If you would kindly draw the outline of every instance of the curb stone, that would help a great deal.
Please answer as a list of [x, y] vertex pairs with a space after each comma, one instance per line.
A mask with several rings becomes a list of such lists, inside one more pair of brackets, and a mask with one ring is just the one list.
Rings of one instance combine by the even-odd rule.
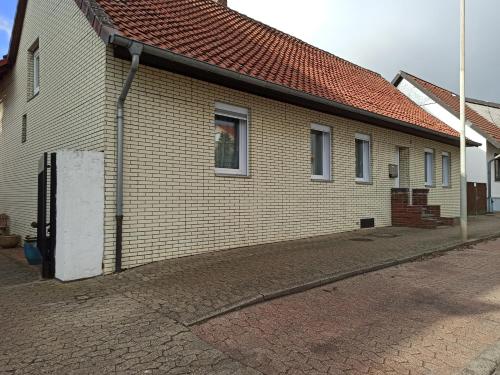
[[[377, 264], [363, 267], [349, 271], [328, 275], [322, 278], [269, 292], [257, 293], [255, 297], [252, 297], [233, 304], [224, 306], [211, 313], [194, 320], [185, 322], [185, 326], [189, 327], [201, 324], [207, 321], [226, 314], [254, 305], [293, 294], [300, 293], [315, 288], [356, 276], [415, 261], [430, 256], [442, 254], [447, 252], [464, 248], [483, 242], [495, 239], [500, 237], [500, 232], [481, 238], [469, 239], [467, 242], [459, 241], [422, 252], [418, 254], [406, 257], [386, 260]], [[471, 375], [476, 373], [466, 373], [464, 374]], [[491, 371], [488, 375], [492, 375]]]
[[500, 364], [500, 340], [498, 342], [485, 350], [477, 357], [470, 362], [468, 366], [461, 371], [456, 374], [458, 375], [500, 375], [500, 370], [498, 367]]

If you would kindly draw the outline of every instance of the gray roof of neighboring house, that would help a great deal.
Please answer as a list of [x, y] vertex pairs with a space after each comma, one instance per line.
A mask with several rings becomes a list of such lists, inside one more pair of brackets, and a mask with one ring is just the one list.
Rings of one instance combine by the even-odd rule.
[[467, 98], [467, 104], [483, 117], [493, 123], [500, 128], [500, 104], [496, 103]]

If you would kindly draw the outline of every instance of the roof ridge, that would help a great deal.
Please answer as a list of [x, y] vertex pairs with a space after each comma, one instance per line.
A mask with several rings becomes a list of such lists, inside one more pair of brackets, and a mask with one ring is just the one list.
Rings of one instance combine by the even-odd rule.
[[500, 109], [500, 103], [489, 101], [482, 100], [469, 97], [466, 97], [466, 102], [480, 105], [488, 107], [496, 108]]
[[379, 77], [383, 76], [379, 73], [367, 68], [354, 63], [344, 58], [338, 56], [333, 53], [318, 47], [299, 38], [267, 24], [263, 22], [253, 18], [245, 14], [233, 9], [228, 6], [227, 7], [213, 0], [189, 0], [196, 2], [203, 1], [211, 4], [217, 7], [221, 7], [228, 11], [232, 12], [246, 19], [251, 22], [255, 23], [262, 26], [283, 36], [293, 40], [305, 46], [340, 60], [354, 67], [355, 68], [363, 70], [372, 74]]

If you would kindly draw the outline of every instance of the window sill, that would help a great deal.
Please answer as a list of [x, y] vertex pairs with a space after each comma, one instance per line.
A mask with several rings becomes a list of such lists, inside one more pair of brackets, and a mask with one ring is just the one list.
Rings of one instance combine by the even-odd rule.
[[329, 178], [315, 177], [311, 177], [311, 181], [314, 182], [325, 182], [323, 183], [333, 182], [333, 179]]
[[373, 181], [363, 180], [355, 180], [355, 183], [359, 185], [373, 185]]
[[33, 94], [32, 96], [28, 98], [27, 102], [29, 102], [34, 99], [39, 95], [40, 91], [37, 91], [39, 92]]
[[424, 185], [424, 187], [428, 189], [435, 188], [436, 188], [436, 185]]
[[450, 185], [443, 185], [442, 188], [445, 189], [450, 189], [453, 187]]
[[239, 178], [250, 178], [250, 176], [245, 174], [238, 174], [224, 173], [220, 173], [216, 172], [215, 175], [217, 177], [222, 177]]

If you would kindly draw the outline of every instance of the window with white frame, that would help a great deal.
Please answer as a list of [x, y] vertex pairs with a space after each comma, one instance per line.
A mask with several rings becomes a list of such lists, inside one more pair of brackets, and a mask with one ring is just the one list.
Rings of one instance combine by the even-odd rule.
[[361, 182], [369, 182], [371, 178], [371, 139], [369, 135], [356, 133], [355, 136], [356, 176], [356, 181]]
[[[496, 182], [500, 181], [500, 159], [495, 159], [494, 164], [494, 174], [495, 182]], [[500, 154], [495, 153], [494, 155], [494, 159], [495, 158]]]
[[35, 95], [39, 93], [40, 87], [40, 62], [39, 49], [37, 46], [32, 52], [33, 70], [32, 75], [33, 73], [33, 95]]
[[248, 110], [246, 109], [222, 103], [216, 103], [215, 116], [215, 173], [223, 175], [239, 175], [244, 176], [248, 175]]
[[315, 180], [331, 180], [331, 131], [330, 127], [316, 124], [311, 124], [310, 136], [311, 148], [311, 178]]
[[451, 160], [450, 153], [448, 152], [443, 152], [442, 155], [442, 186], [445, 187], [450, 187], [451, 183]]
[[430, 149], [425, 149], [424, 152], [424, 168], [425, 182], [425, 186], [429, 186], [429, 187], [434, 185], [434, 150]]

